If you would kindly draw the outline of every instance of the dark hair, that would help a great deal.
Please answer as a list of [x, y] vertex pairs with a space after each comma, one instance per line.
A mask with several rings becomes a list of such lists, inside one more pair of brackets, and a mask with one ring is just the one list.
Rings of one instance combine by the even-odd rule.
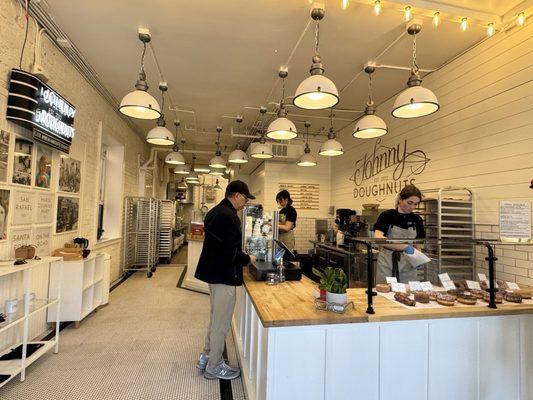
[[235, 196], [238, 193], [236, 192], [230, 192], [226, 191], [225, 193], [225, 197], [227, 198], [231, 198]]
[[278, 193], [276, 196], [276, 202], [278, 202], [281, 200], [289, 199], [288, 200], [288, 205], [292, 205], [293, 204], [293, 200], [291, 199], [290, 194], [287, 190], [283, 190], [279, 192]]
[[412, 196], [415, 196], [422, 200], [422, 195], [421, 191], [415, 186], [413, 185], [407, 185], [402, 189], [398, 195], [397, 199], [396, 204], [398, 204], [399, 200], [404, 200]]

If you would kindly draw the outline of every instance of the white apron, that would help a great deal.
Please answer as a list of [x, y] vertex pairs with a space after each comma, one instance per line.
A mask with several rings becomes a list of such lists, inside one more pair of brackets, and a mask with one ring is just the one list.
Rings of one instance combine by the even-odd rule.
[[[390, 250], [383, 247], [381, 247], [377, 262], [377, 270], [376, 283], [386, 283], [386, 277], [392, 277], [396, 275], [398, 282], [407, 283], [409, 281], [413, 281], [418, 280], [417, 275], [417, 269], [412, 266], [407, 260], [403, 252]], [[392, 226], [385, 236], [390, 239], [416, 239], [417, 235], [416, 229], [413, 227], [409, 227], [408, 229], [404, 229], [397, 226]], [[394, 262], [393, 257], [397, 259], [397, 271], [393, 271], [395, 262]]]

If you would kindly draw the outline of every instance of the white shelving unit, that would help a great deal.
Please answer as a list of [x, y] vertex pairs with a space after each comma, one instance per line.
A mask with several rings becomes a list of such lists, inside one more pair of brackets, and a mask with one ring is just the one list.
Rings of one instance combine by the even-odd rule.
[[[51, 349], [54, 348], [54, 353], [58, 353], [59, 347], [59, 323], [56, 323], [55, 330], [55, 336], [54, 340], [44, 341], [30, 342], [28, 338], [29, 332], [29, 322], [31, 317], [41, 312], [55, 308], [56, 318], [59, 317], [61, 297], [61, 283], [54, 294], [48, 294], [49, 298], [43, 299], [35, 299], [32, 305], [30, 305], [31, 279], [31, 273], [33, 268], [44, 263], [49, 263], [50, 274], [53, 268], [61, 278], [63, 267], [63, 262], [61, 258], [55, 257], [47, 257], [40, 260], [32, 260], [27, 263], [20, 266], [12, 267], [0, 267], [0, 278], [5, 277], [8, 275], [22, 273], [23, 295], [22, 306], [18, 308], [16, 313], [7, 315], [8, 319], [4, 323], [0, 323], [0, 335], [21, 324], [23, 325], [22, 337], [22, 341], [11, 346], [5, 349], [0, 349], [0, 357], [11, 352], [11, 350], [22, 344], [22, 358], [11, 360], [0, 360], [0, 375], [7, 377], [0, 382], [0, 387], [5, 385], [19, 374], [21, 382], [25, 380], [26, 368]], [[44, 345], [27, 357], [27, 345], [36, 343]], [[1, 313], [6, 310], [0, 309]]]
[[76, 326], [79, 326], [79, 322], [96, 309], [107, 302], [109, 290], [109, 286], [103, 283], [109, 281], [109, 264], [106, 259], [106, 254], [102, 253], [92, 254], [87, 258], [79, 261], [64, 261], [65, 268], [61, 276], [56, 269], [52, 268], [50, 276], [50, 286], [49, 290], [51, 294], [55, 294], [59, 287], [63, 286], [63, 302], [59, 315], [53, 306], [49, 311], [47, 318], [48, 322], [56, 322], [59, 318], [59, 322], [68, 321], [76, 322]]

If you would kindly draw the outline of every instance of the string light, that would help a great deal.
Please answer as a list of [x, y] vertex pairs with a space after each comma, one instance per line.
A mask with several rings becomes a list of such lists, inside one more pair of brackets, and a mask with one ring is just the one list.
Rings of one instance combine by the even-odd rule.
[[404, 17], [405, 21], [407, 21], [411, 20], [412, 16], [412, 10], [411, 6], [406, 6], [404, 10]]
[[345, 10], [348, 8], [349, 4], [349, 0], [342, 0], [341, 5], [342, 9]]
[[382, 7], [380, 1], [381, 0], [376, 0], [374, 3], [374, 13], [377, 15], [379, 15], [381, 12]]
[[487, 27], [487, 34], [489, 37], [493, 36], [495, 32], [494, 25], [493, 23], [489, 23]]
[[462, 18], [461, 23], [461, 29], [463, 32], [467, 30], [468, 26], [468, 20], [465, 16], [465, 18]]
[[520, 12], [517, 17], [517, 21], [518, 25], [523, 26], [525, 23], [526, 18], [524, 12]]
[[435, 12], [433, 18], [433, 24], [436, 28], [437, 27], [440, 25], [441, 18], [440, 20], [440, 12]]

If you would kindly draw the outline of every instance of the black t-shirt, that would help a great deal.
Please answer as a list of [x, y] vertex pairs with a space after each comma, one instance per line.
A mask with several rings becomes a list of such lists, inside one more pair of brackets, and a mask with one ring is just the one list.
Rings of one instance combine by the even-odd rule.
[[397, 209], [391, 209], [381, 213], [378, 218], [374, 226], [374, 230], [380, 230], [386, 237], [389, 230], [392, 226], [397, 226], [404, 229], [414, 228], [417, 233], [416, 239], [425, 238], [425, 231], [422, 218], [418, 215], [413, 213], [403, 214], [397, 211]]
[[293, 222], [293, 229], [296, 227], [297, 213], [296, 209], [290, 205], [285, 206], [287, 207], [282, 208], [279, 212], [281, 214], [285, 214], [286, 218], [286, 221], [290, 221]]

